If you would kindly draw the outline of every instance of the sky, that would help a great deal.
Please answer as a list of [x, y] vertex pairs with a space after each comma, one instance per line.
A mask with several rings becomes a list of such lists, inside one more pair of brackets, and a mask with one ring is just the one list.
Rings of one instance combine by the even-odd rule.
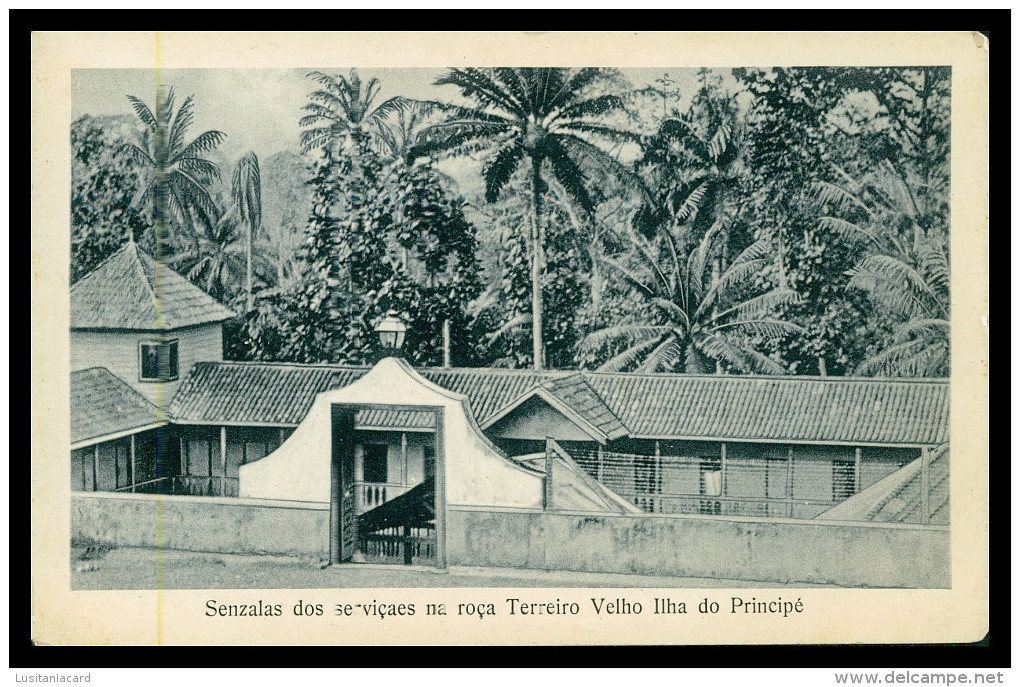
[[[298, 150], [299, 122], [308, 95], [316, 86], [305, 74], [312, 69], [188, 69], [184, 70], [161, 70], [160, 79], [173, 86], [179, 105], [188, 94], [195, 97], [195, 120], [191, 130], [192, 136], [212, 128], [227, 133], [227, 139], [219, 149], [232, 160], [252, 149], [260, 158], [285, 149]], [[76, 69], [72, 75], [72, 116], [134, 114], [126, 95], [134, 95], [153, 107], [156, 90], [156, 71], [151, 69]], [[376, 77], [382, 86], [376, 103], [398, 94], [417, 99], [454, 100], [458, 94], [456, 87], [432, 85], [443, 70], [430, 68], [404, 69], [358, 69], [363, 81]], [[696, 75], [693, 69], [621, 69], [636, 88], [648, 85], [668, 71], [671, 78], [677, 79], [684, 102], [693, 94]], [[328, 73], [348, 73], [346, 69], [321, 69]]]

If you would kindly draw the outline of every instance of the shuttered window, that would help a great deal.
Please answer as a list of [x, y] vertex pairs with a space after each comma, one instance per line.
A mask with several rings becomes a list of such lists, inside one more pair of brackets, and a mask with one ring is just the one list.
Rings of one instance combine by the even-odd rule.
[[139, 343], [139, 368], [141, 381], [172, 381], [178, 379], [179, 374], [178, 351], [178, 340], [169, 340], [164, 342], [155, 341], [143, 342]]

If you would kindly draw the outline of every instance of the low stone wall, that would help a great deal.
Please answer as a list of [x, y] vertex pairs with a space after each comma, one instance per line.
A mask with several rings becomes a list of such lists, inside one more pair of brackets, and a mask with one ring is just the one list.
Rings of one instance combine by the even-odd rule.
[[787, 583], [822, 583], [859, 587], [946, 588], [952, 584], [949, 528], [883, 524], [856, 524], [810, 521], [773, 521], [705, 516], [586, 514], [451, 506], [448, 510], [448, 564], [754, 580]]
[[[852, 524], [820, 521], [764, 520], [715, 516], [648, 515], [574, 513], [488, 507], [449, 506], [447, 516], [447, 564], [458, 565], [717, 578], [786, 583], [823, 583], [856, 587], [947, 588], [952, 584], [949, 527], [890, 524]], [[328, 557], [329, 504], [230, 498], [75, 492], [72, 496], [72, 541], [130, 546], [159, 547], [198, 551]]]
[[74, 492], [72, 496], [72, 542], [98, 542], [122, 546], [158, 547], [197, 551], [310, 556], [328, 558], [329, 504], [214, 497], [165, 496], [138, 494]]

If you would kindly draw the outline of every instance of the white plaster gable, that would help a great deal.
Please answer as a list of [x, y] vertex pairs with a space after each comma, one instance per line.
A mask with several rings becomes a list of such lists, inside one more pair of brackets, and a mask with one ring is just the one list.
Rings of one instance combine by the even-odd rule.
[[252, 498], [282, 499], [325, 503], [329, 502], [331, 449], [331, 408], [334, 404], [415, 405], [439, 407], [443, 415], [444, 448], [447, 500], [449, 504], [539, 507], [542, 501], [542, 475], [509, 460], [487, 439], [472, 416], [466, 396], [448, 391], [423, 378], [406, 361], [386, 357], [360, 379], [345, 387], [326, 391], [318, 394], [308, 414], [288, 439], [276, 451], [259, 461], [240, 467], [240, 496]]

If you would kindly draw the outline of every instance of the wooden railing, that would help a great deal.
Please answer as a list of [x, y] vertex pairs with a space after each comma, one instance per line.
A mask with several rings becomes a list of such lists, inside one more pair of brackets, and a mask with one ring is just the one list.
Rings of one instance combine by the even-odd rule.
[[163, 493], [162, 488], [167, 486], [171, 486], [172, 482], [170, 478], [166, 477], [162, 477], [142, 482], [117, 488], [115, 491], [120, 492], [151, 493]]
[[648, 513], [722, 515], [765, 517], [795, 518], [812, 517], [834, 506], [838, 502], [826, 500], [725, 496], [650, 494], [635, 494], [631, 502]]
[[434, 560], [436, 543], [434, 523], [426, 523], [416, 526], [394, 526], [360, 536], [360, 549], [367, 562], [401, 562], [407, 565], [422, 563], [431, 564]]
[[373, 509], [405, 493], [412, 488], [412, 485], [389, 483], [355, 482], [355, 512], [359, 514]]
[[173, 477], [173, 494], [186, 495], [215, 496], [237, 496], [239, 492], [239, 479], [234, 477], [208, 476], [194, 476], [181, 475]]

